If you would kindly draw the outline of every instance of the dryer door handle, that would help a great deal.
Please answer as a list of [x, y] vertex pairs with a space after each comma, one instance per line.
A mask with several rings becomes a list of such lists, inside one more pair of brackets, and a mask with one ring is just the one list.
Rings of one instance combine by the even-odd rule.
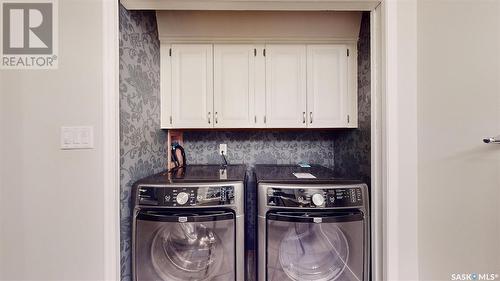
[[364, 214], [360, 211], [332, 211], [330, 212], [273, 212], [268, 214], [267, 217], [270, 220], [291, 222], [314, 223], [340, 223], [347, 222], [360, 221], [364, 219]]

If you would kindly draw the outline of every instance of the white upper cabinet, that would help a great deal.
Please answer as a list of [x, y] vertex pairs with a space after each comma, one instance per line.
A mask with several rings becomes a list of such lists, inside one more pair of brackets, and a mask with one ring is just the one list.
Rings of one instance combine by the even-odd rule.
[[264, 45], [242, 44], [161, 44], [161, 128], [346, 128], [357, 128], [357, 50], [355, 44], [270, 44]]
[[232, 44], [216, 44], [214, 47], [214, 127], [219, 128], [245, 128], [254, 127], [256, 123], [255, 106], [255, 67], [256, 49], [254, 45]]
[[308, 122], [308, 127], [315, 128], [325, 128], [346, 127], [348, 123], [348, 57], [346, 45], [307, 45], [307, 106], [308, 112], [307, 116]]
[[171, 79], [171, 103], [172, 121], [170, 127], [181, 128], [212, 128], [214, 116], [213, 111], [213, 65], [212, 44], [172, 44], [171, 49]]
[[306, 45], [266, 45], [265, 49], [266, 97], [266, 127], [275, 128], [295, 128], [306, 127]]

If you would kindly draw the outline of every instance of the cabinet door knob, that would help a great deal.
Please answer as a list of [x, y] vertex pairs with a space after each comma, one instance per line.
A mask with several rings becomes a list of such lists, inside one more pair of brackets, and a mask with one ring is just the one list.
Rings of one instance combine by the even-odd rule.
[[306, 112], [303, 112], [303, 122], [305, 125], [306, 121]]
[[211, 112], [208, 112], [208, 124], [211, 124]]
[[314, 113], [310, 112], [310, 122], [312, 125], [313, 121], [313, 114]]

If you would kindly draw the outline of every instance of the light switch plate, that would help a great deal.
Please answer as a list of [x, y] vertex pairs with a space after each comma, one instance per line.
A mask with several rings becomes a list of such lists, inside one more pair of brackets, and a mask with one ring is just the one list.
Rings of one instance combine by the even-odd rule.
[[87, 126], [69, 127], [63, 126], [65, 127], [61, 127], [61, 142], [60, 147], [65, 150], [74, 149], [90, 149], [94, 148], [93, 133], [93, 126]]

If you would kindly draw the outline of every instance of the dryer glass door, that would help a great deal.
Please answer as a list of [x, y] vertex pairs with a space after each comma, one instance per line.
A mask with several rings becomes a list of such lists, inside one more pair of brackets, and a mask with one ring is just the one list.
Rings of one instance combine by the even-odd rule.
[[235, 280], [235, 217], [233, 211], [199, 211], [187, 212], [183, 210], [177, 211], [141, 211], [137, 216], [135, 258], [135, 275], [137, 281], [148, 280], [180, 281], [189, 280]]
[[272, 212], [267, 215], [267, 252], [266, 260], [268, 281], [286, 280], [303, 281], [313, 280], [318, 281], [351, 281], [362, 281], [364, 277], [364, 254], [365, 233], [363, 221], [363, 214], [359, 211], [336, 211], [332, 212]]

